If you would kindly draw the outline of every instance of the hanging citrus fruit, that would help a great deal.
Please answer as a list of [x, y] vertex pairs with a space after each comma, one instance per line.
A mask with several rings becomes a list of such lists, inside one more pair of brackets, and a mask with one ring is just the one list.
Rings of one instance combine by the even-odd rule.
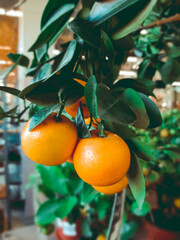
[[97, 236], [96, 240], [107, 240], [107, 238], [102, 234], [101, 234]]
[[[69, 106], [64, 109], [71, 117], [75, 118], [81, 101], [82, 104], [82, 107], [84, 118], [88, 118], [90, 117], [90, 113], [88, 108], [86, 104], [85, 98], [84, 96], [82, 97], [76, 101], [76, 102]], [[86, 84], [87, 83], [81, 80], [76, 79], [75, 81], [76, 81], [82, 85], [84, 88]]]
[[162, 129], [160, 132], [160, 136], [163, 138], [167, 138], [169, 136], [169, 132], [168, 129]]
[[93, 130], [89, 133], [91, 133], [91, 138], [80, 139], [77, 145], [73, 155], [73, 160], [76, 171], [80, 178], [89, 184], [97, 186], [107, 186], [116, 183], [122, 179], [126, 174], [129, 168], [130, 164], [130, 160], [131, 158], [129, 149], [127, 145], [122, 138], [110, 132], [105, 131], [106, 137], [99, 137], [99, 130]]
[[128, 184], [128, 181], [126, 176], [124, 177], [123, 178], [123, 179], [116, 183], [112, 185], [100, 187], [94, 186], [92, 187], [95, 189], [99, 192], [106, 194], [113, 194], [121, 192]]
[[73, 122], [71, 122], [66, 116], [61, 116], [61, 119], [58, 119], [58, 121], [55, 119], [56, 113], [53, 113], [41, 123], [29, 132], [30, 119], [26, 124], [23, 130], [21, 137], [21, 142], [22, 148], [25, 154], [32, 160], [40, 164], [51, 166], [59, 165], [67, 160], [72, 154], [74, 150], [78, 137], [76, 128]]
[[179, 210], [180, 208], [180, 198], [178, 198], [174, 200], [174, 204]]

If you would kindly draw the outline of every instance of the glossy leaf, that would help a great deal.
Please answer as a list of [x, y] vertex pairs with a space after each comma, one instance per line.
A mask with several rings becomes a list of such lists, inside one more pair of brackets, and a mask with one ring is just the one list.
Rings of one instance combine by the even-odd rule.
[[77, 197], [73, 196], [69, 196], [69, 197], [59, 199], [58, 202], [59, 200], [60, 205], [56, 212], [55, 213], [56, 217], [63, 219], [64, 218], [67, 216], [68, 216], [68, 215], [76, 205], [78, 202], [78, 201]]
[[58, 104], [56, 105], [48, 106], [40, 109], [39, 111], [35, 113], [31, 120], [29, 128], [29, 132], [30, 131], [32, 130], [42, 122], [53, 112], [61, 105]]
[[154, 156], [151, 150], [151, 148], [141, 141], [140, 141], [136, 138], [130, 138], [126, 141], [131, 150], [133, 150], [138, 157], [146, 161], [154, 161]]
[[18, 65], [25, 67], [28, 67], [30, 61], [28, 57], [22, 54], [18, 54], [10, 53], [6, 55], [8, 56], [7, 57], [13, 62], [16, 63], [18, 60]]
[[136, 115], [137, 119], [133, 126], [137, 128], [144, 128], [144, 129], [148, 127], [150, 122], [146, 110], [145, 106], [141, 98], [138, 94], [137, 92], [130, 88], [127, 88], [121, 95], [121, 100], [122, 98], [127, 105], [131, 108]]
[[130, 221], [132, 222], [123, 223], [121, 230], [121, 235], [120, 239], [123, 240], [128, 240], [132, 238], [130, 237], [133, 237], [136, 230], [137, 230], [138, 226], [139, 225], [135, 222], [134, 222]]
[[127, 174], [128, 182], [132, 193], [134, 197], [140, 208], [141, 208], [145, 198], [145, 180], [143, 175], [142, 168], [135, 154], [131, 150], [131, 162], [129, 170]]
[[136, 116], [126, 103], [121, 100], [117, 97], [113, 96], [113, 95], [108, 87], [103, 84], [99, 84], [97, 90], [98, 110], [98, 114], [102, 120], [105, 120], [119, 123], [127, 125], [128, 124], [134, 123], [136, 119]]
[[103, 41], [107, 52], [107, 55], [111, 58], [113, 58], [114, 54], [114, 49], [113, 44], [110, 38], [107, 33], [102, 30], [101, 32], [102, 38]]
[[1, 91], [12, 94], [13, 95], [18, 97], [20, 93], [20, 91], [18, 89], [4, 86], [0, 86], [0, 91]]
[[70, 30], [81, 38], [88, 43], [93, 46], [97, 48], [101, 47], [100, 46], [101, 41], [101, 37], [100, 32], [98, 28], [93, 27], [91, 23], [83, 19], [77, 18], [69, 23], [68, 26]]
[[81, 104], [80, 105], [77, 112], [76, 119], [76, 126], [78, 133], [78, 137], [81, 138], [90, 138], [91, 136], [86, 124], [83, 117], [82, 107]]
[[32, 83], [40, 81], [50, 76], [52, 72], [52, 65], [48, 63], [47, 63], [43, 65], [39, 70], [32, 81]]
[[[119, 39], [126, 36], [137, 29], [143, 22], [148, 16], [152, 10], [155, 5], [157, 1], [158, 0], [153, 0], [149, 1], [145, 0], [142, 0], [135, 4], [124, 12], [117, 17], [120, 19], [124, 19], [126, 16], [127, 21], [126, 22], [124, 21], [123, 27], [121, 22], [120, 21], [120, 26], [122, 27], [116, 26], [116, 30], [118, 28], [113, 34], [112, 37], [114, 40]], [[128, 15], [131, 11], [131, 13], [135, 12], [136, 14], [133, 18]]]
[[98, 118], [97, 107], [97, 98], [96, 94], [97, 88], [97, 82], [95, 76], [91, 76], [91, 77], [86, 84], [84, 91], [84, 95], [86, 100], [86, 103], [91, 114], [93, 118], [97, 119]]
[[68, 20], [72, 13], [75, 7], [75, 4], [71, 3], [70, 4], [66, 4], [64, 5], [56, 12], [54, 14], [46, 23], [38, 37], [34, 43], [29, 50], [29, 51], [33, 51], [39, 48], [44, 44], [49, 42], [55, 35], [59, 34], [63, 31], [66, 25]]
[[148, 128], [154, 128], [160, 126], [162, 123], [162, 119], [161, 114], [156, 104], [149, 98], [145, 95], [141, 93], [139, 93], [139, 94], [143, 101], [146, 108], [146, 110], [150, 120], [150, 124], [149, 124]]
[[150, 207], [149, 203], [145, 202], [143, 203], [141, 207], [138, 207], [140, 206], [136, 203], [138, 202], [133, 202], [131, 206], [131, 212], [135, 215], [140, 217], [141, 216], [145, 216], [148, 212], [149, 214], [150, 208]]
[[81, 196], [81, 204], [84, 205], [85, 205], [91, 202], [99, 193], [90, 185], [84, 182], [84, 185], [83, 190]]
[[176, 60], [171, 58], [170, 57], [166, 63], [164, 63], [164, 64], [160, 70], [161, 76], [162, 76], [162, 80], [163, 80], [165, 84], [170, 84], [177, 80], [179, 78], [180, 74], [180, 63]]
[[98, 25], [107, 20], [119, 12], [123, 11], [123, 10], [137, 2], [141, 1], [139, 0], [123, 0], [125, 1], [119, 0], [114, 0], [114, 1], [107, 3], [98, 3], [96, 2], [92, 8], [90, 13], [89, 16], [89, 20], [95, 24], [93, 25]]
[[114, 92], [120, 92], [127, 88], [131, 88], [139, 92], [143, 93], [148, 96], [151, 95], [153, 95], [152, 91], [153, 91], [155, 87], [155, 83], [153, 81], [145, 79], [131, 79], [127, 78], [129, 79], [123, 79], [119, 81], [115, 84], [113, 85], [112, 90]]

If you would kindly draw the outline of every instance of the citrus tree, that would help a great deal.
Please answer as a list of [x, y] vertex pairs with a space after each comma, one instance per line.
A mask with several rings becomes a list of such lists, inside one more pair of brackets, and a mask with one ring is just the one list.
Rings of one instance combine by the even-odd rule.
[[[138, 29], [150, 13], [157, 2], [156, 0], [136, 0], [88, 1], [82, 0], [81, 4], [76, 0], [48, 0], [41, 19], [41, 32], [29, 50], [35, 55], [31, 62], [25, 55], [8, 53], [9, 59], [14, 62], [12, 66], [1, 71], [0, 76], [4, 81], [10, 72], [17, 66], [26, 67], [26, 76], [32, 77], [31, 83], [24, 89], [20, 90], [1, 85], [0, 90], [14, 95], [24, 102], [25, 109], [19, 113], [17, 107], [10, 110], [1, 108], [1, 118], [12, 117], [20, 120], [25, 110], [30, 109], [32, 117], [26, 125], [22, 135], [22, 148], [29, 158], [38, 163], [51, 166], [61, 164], [69, 159], [74, 162], [75, 169], [81, 178], [100, 192], [111, 193], [117, 193], [127, 186], [128, 183], [136, 202], [141, 208], [145, 197], [145, 182], [139, 158], [149, 161], [153, 158], [150, 150], [140, 141], [136, 138], [134, 127], [139, 129], [154, 128], [161, 125], [162, 119], [158, 108], [154, 102], [150, 100], [149, 96], [154, 96], [153, 92], [155, 85], [151, 78], [144, 76], [133, 79], [129, 78], [118, 81], [120, 66], [126, 61], [129, 51], [134, 48], [134, 42], [131, 33]], [[54, 57], [49, 56], [48, 51], [66, 27], [75, 34], [73, 40], [62, 45], [60, 54]], [[38, 214], [46, 213], [51, 206], [54, 211], [53, 218], [58, 217], [58, 211], [60, 207], [58, 200], [45, 203]], [[109, 239], [119, 239], [120, 221], [116, 221], [118, 227], [112, 228], [112, 218], [110, 224]], [[124, 203], [120, 193], [118, 199], [116, 194], [114, 210]], [[26, 105], [26, 101], [30, 101], [30, 105]], [[70, 202], [69, 206], [74, 206]], [[73, 21], [71, 17], [73, 13]]]

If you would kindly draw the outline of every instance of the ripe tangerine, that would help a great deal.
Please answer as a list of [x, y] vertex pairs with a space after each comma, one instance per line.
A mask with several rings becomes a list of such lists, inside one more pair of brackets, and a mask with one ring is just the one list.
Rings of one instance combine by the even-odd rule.
[[76, 171], [80, 178], [89, 184], [97, 186], [107, 186], [116, 183], [122, 179], [126, 174], [129, 168], [131, 156], [130, 155], [130, 151], [127, 145], [122, 138], [110, 132], [105, 131], [106, 137], [103, 138], [98, 136], [100, 130], [93, 130], [89, 132], [91, 133], [91, 138], [80, 139], [76, 146], [73, 156], [73, 160]]
[[22, 148], [25, 154], [32, 160], [40, 164], [49, 166], [53, 166], [58, 165], [66, 161], [72, 154], [76, 145], [78, 137], [76, 128], [73, 122], [71, 122], [66, 116], [61, 116], [61, 120], [55, 120], [56, 113], [52, 113], [51, 115], [46, 118], [43, 122], [30, 131], [29, 132], [30, 119], [26, 124], [23, 130], [21, 137], [21, 142]]
[[103, 187], [93, 186], [93, 188], [97, 190], [99, 192], [106, 194], [114, 194], [120, 192], [128, 185], [128, 181], [126, 176], [118, 182], [112, 185]]

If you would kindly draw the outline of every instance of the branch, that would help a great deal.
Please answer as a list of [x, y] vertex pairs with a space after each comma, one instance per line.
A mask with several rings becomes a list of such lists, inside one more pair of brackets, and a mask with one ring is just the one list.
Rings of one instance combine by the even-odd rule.
[[152, 28], [158, 26], [159, 26], [173, 22], [180, 21], [180, 14], [176, 14], [176, 15], [169, 17], [165, 19], [158, 20], [149, 24], [145, 26], [143, 26], [140, 28], [139, 29], [139, 30]]

